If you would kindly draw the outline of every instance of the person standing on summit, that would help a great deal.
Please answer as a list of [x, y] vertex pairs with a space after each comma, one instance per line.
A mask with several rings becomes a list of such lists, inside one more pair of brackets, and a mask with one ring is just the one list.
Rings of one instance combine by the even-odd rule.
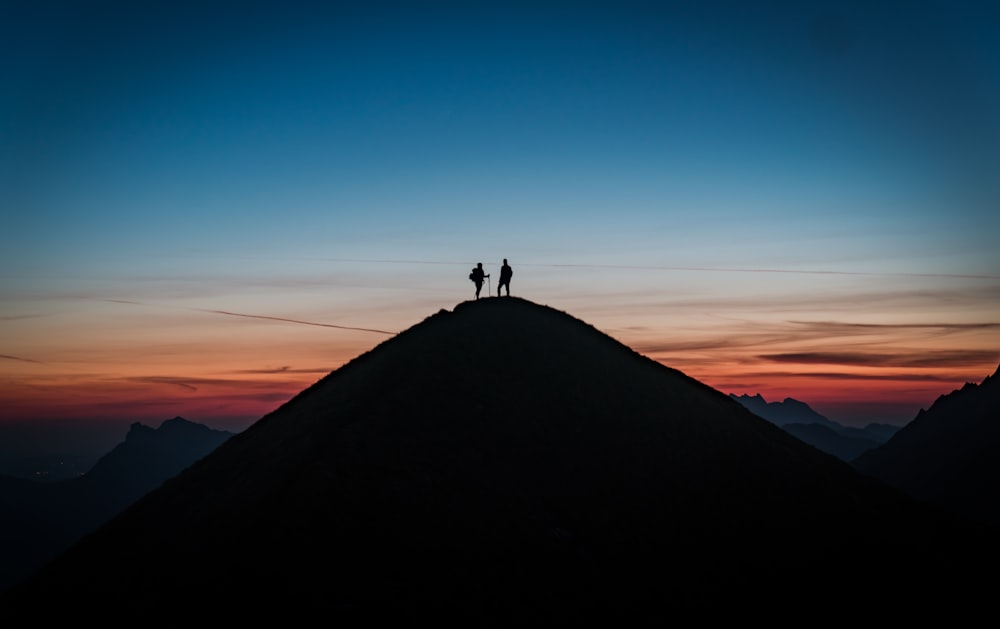
[[501, 289], [505, 287], [506, 289], [506, 296], [510, 297], [510, 282], [513, 271], [506, 258], [504, 258], [500, 273], [500, 276], [498, 286], [498, 297], [501, 297]]
[[469, 276], [470, 280], [472, 280], [475, 286], [475, 297], [478, 301], [481, 289], [486, 277], [489, 277], [489, 274], [486, 274], [483, 268], [482, 262], [479, 262], [475, 268], [473, 268]]

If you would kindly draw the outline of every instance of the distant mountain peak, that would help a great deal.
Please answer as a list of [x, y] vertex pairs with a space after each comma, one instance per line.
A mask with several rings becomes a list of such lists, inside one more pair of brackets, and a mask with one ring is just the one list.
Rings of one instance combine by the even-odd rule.
[[153, 428], [140, 422], [132, 422], [130, 426], [125, 438], [127, 442], [144, 439], [155, 433], [156, 429]]
[[791, 423], [822, 423], [834, 428], [835, 423], [815, 411], [808, 404], [787, 396], [782, 402], [767, 402], [760, 393], [750, 396], [745, 394], [740, 396], [730, 393], [729, 396], [756, 414], [779, 426]]
[[802, 408], [810, 408], [808, 404], [799, 400], [790, 397], [786, 397], [783, 401], [784, 404], [792, 406], [796, 406]]

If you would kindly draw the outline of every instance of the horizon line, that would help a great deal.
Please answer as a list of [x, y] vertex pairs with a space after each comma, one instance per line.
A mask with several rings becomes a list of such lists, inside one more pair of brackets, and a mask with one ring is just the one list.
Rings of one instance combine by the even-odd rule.
[[[816, 275], [876, 276], [952, 278], [995, 280], [1000, 280], [1000, 274], [945, 273], [884, 271], [885, 272], [865, 271], [783, 269], [779, 268], [757, 267], [744, 268], [736, 267], [683, 266], [665, 265], [590, 264], [583, 263], [526, 263], [519, 266], [558, 268], [587, 268], [637, 270], [656, 270], [702, 272], [766, 273]], [[403, 259], [393, 259], [305, 257], [300, 259], [317, 261], [382, 263], [389, 264], [463, 265], [470, 262]]]

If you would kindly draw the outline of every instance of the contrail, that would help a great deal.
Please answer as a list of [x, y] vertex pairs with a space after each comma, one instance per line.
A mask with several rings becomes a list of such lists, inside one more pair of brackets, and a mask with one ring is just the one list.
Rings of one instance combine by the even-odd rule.
[[[259, 315], [221, 310], [211, 309], [188, 308], [179, 306], [169, 306], [167, 307], [196, 312], [200, 312], [238, 317], [269, 320], [338, 329], [360, 331], [376, 333], [395, 336], [396, 332], [387, 331], [378, 329], [331, 324], [307, 321], [273, 316]], [[107, 302], [132, 305], [149, 306], [149, 304], [131, 300], [115, 299], [102, 299]]]
[[390, 335], [394, 335], [397, 333], [388, 331], [368, 328], [347, 326], [298, 320], [288, 318], [232, 312], [231, 311], [204, 309], [190, 309], [197, 311], [239, 317], [270, 320], [322, 327], [369, 332]]

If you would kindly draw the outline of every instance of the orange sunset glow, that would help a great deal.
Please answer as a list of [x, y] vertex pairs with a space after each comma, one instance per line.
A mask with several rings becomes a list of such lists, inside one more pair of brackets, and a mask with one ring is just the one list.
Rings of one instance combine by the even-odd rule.
[[336, 368], [426, 318], [476, 296], [467, 273], [480, 261], [488, 275], [483, 298], [496, 298], [501, 260], [513, 265], [511, 294], [565, 311], [642, 353], [728, 394], [797, 399], [843, 424], [906, 423], [939, 396], [988, 376], [1000, 365], [1000, 100], [993, 9], [980, 3], [743, 5], [711, 2], [683, 8], [667, 3], [540, 5], [536, 8], [395, 6], [390, 10], [345, 3], [257, 6], [238, 12], [181, 3], [101, 10], [71, 3], [49, 10], [23, 2], [3, 10], [5, 58], [18, 60], [0, 91], [0, 206], [6, 239], [0, 251], [0, 423], [43, 420], [149, 422], [179, 416], [220, 428], [242, 430]]

